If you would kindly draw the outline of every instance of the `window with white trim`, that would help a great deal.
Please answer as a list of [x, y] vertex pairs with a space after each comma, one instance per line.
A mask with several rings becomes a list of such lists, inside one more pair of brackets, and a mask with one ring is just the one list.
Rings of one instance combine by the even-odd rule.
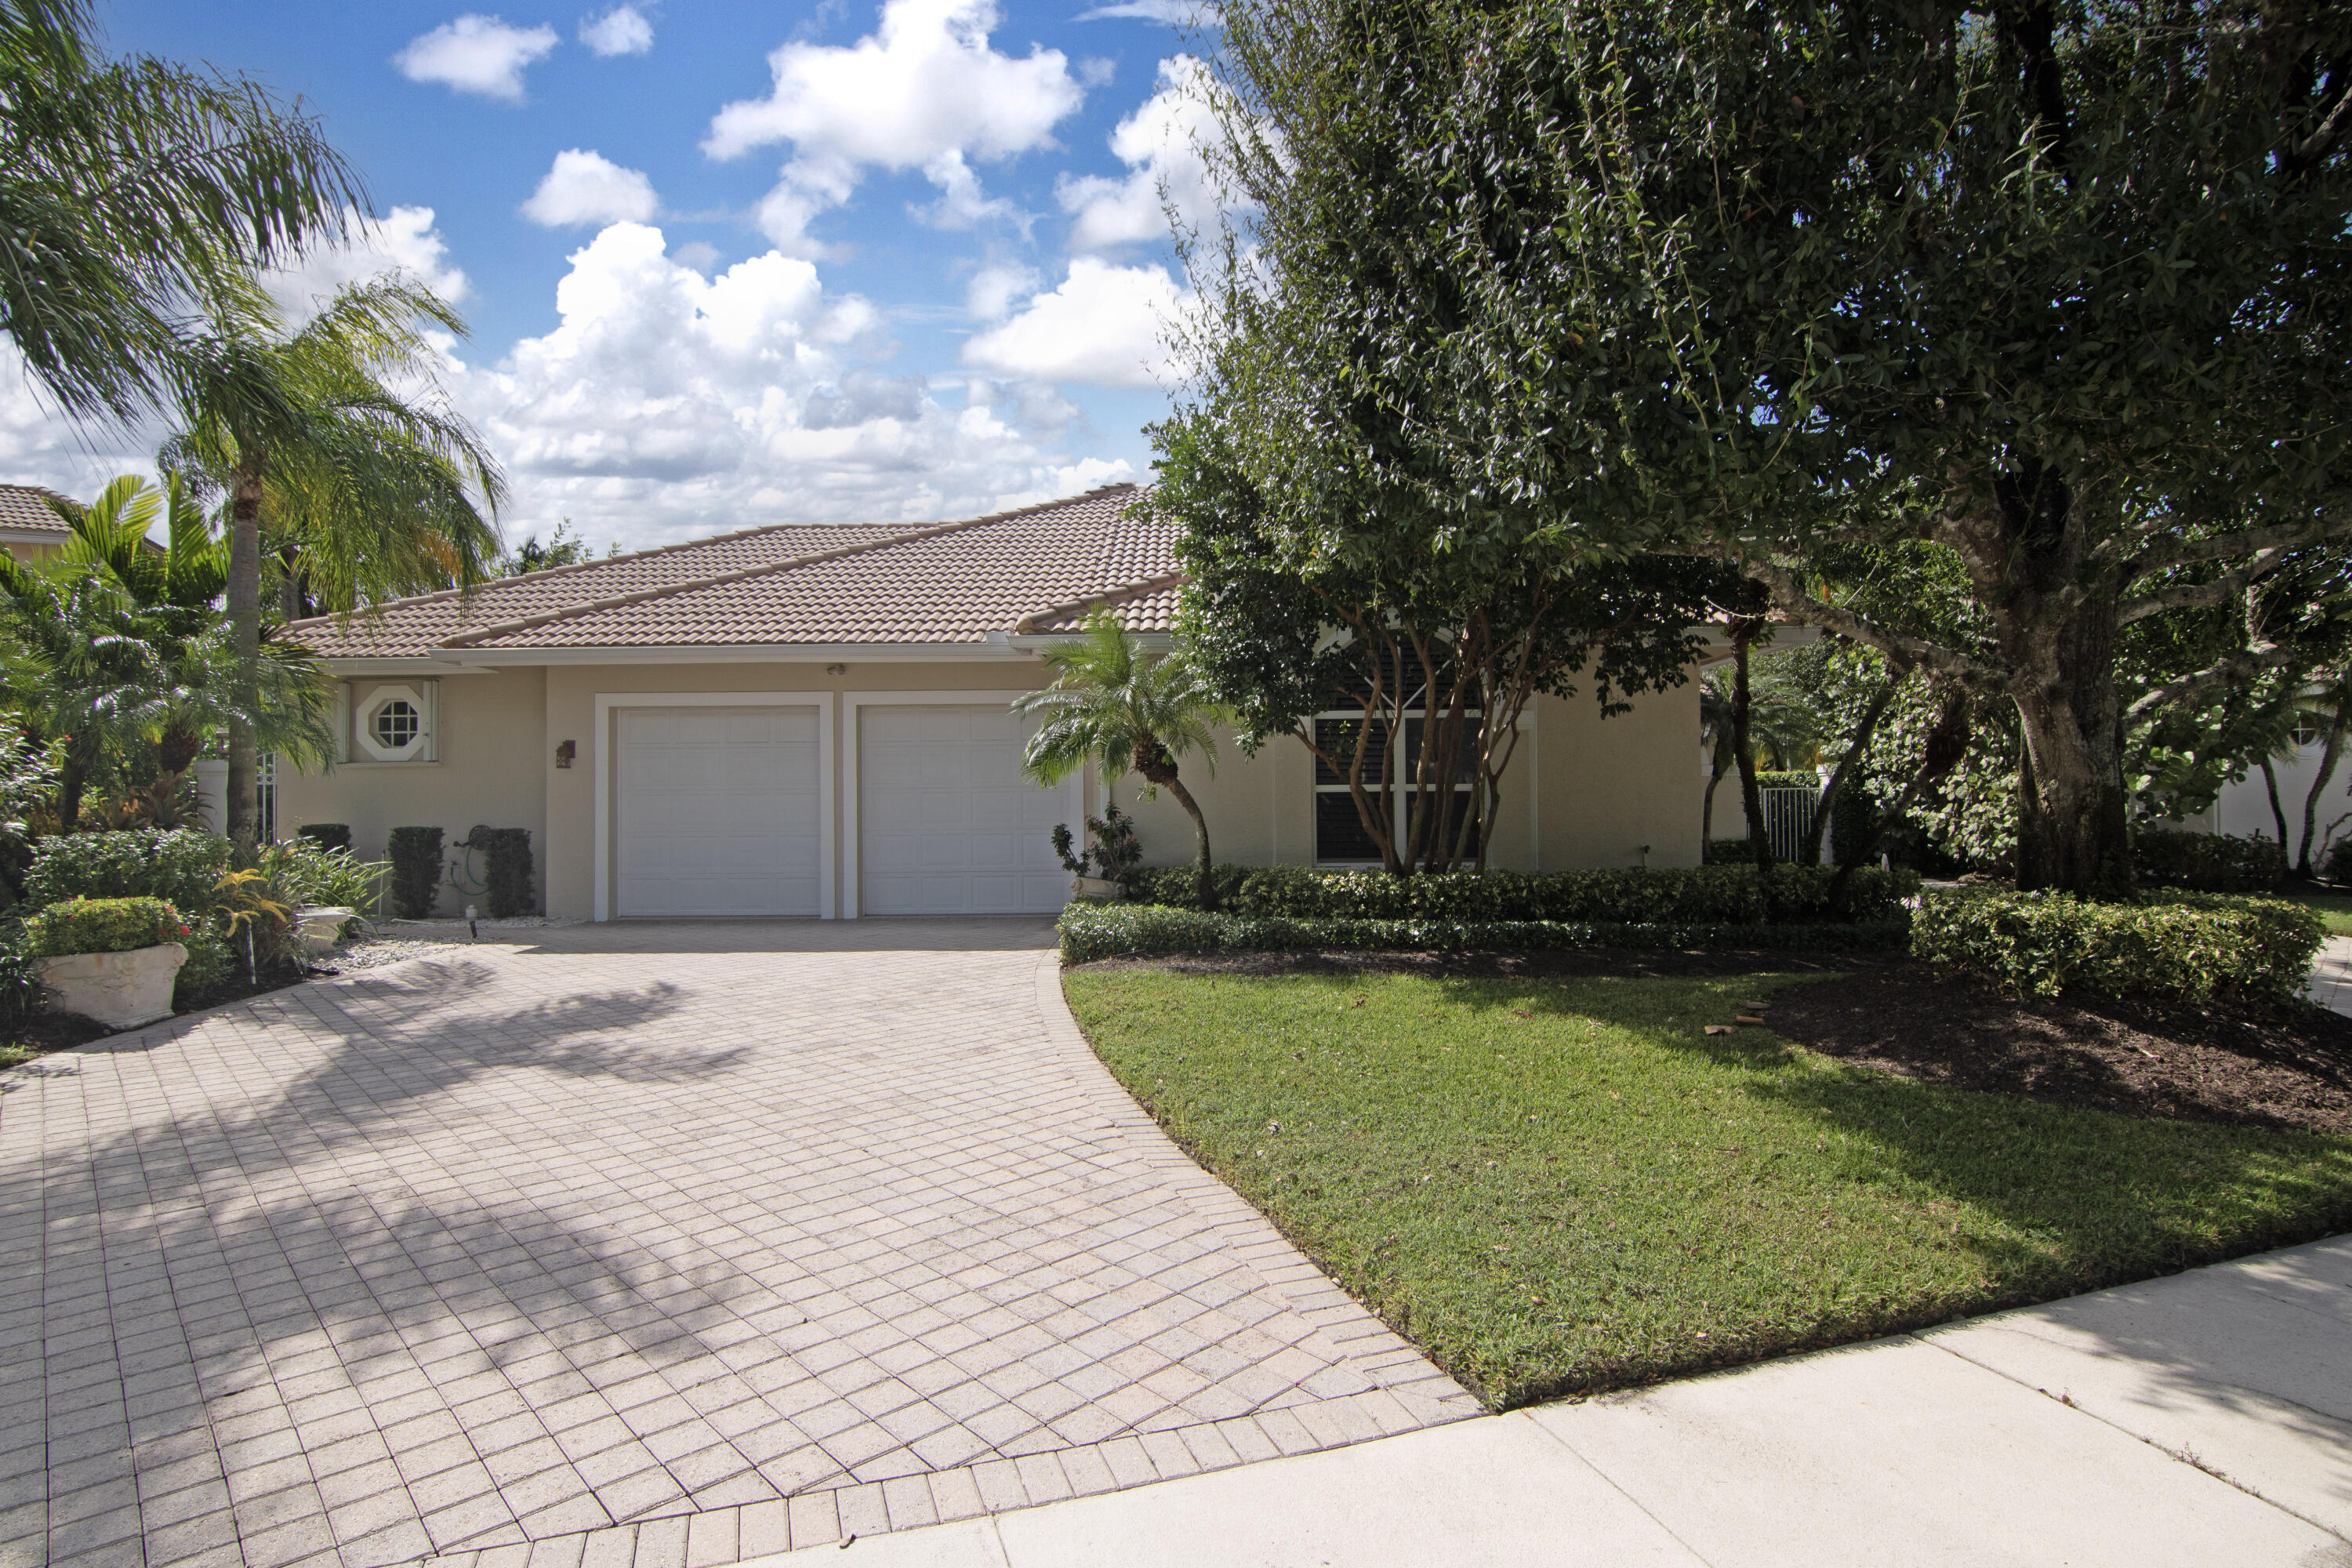
[[[1345, 865], [1380, 864], [1381, 857], [1376, 839], [1365, 827], [1349, 787], [1347, 769], [1352, 762], [1358, 731], [1367, 721], [1360, 711], [1319, 714], [1315, 721], [1318, 754], [1315, 765], [1315, 858], [1318, 864]], [[1392, 832], [1401, 853], [1410, 844], [1417, 799], [1413, 787], [1424, 719], [1417, 710], [1406, 716], [1405, 746], [1393, 758]], [[1465, 715], [1465, 734], [1457, 760], [1452, 826], [1455, 831], [1477, 806], [1476, 728], [1480, 716], [1475, 710]], [[1362, 781], [1366, 791], [1376, 797], [1383, 770], [1392, 763], [1383, 721], [1376, 718], [1363, 760]], [[1466, 854], [1475, 857], [1479, 847], [1479, 826], [1474, 824], [1466, 841]]]

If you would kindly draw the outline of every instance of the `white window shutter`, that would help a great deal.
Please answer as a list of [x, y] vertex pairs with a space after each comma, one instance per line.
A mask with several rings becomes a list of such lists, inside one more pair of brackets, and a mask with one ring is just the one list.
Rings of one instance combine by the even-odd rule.
[[334, 733], [332, 753], [333, 759], [337, 763], [347, 763], [350, 759], [352, 742], [352, 687], [348, 681], [336, 683], [334, 697]]
[[438, 696], [440, 684], [438, 679], [427, 679], [416, 683], [422, 701], [422, 721], [424, 742], [418, 760], [430, 763], [438, 761], [437, 726]]

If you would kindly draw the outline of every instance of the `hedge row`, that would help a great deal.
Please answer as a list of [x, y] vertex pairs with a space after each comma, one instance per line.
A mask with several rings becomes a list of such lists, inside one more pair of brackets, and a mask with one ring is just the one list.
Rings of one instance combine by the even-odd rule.
[[193, 933], [173, 904], [152, 897], [78, 898], [49, 904], [25, 921], [27, 952], [34, 957], [131, 952], [168, 942], [182, 942]]
[[[1296, 867], [1217, 867], [1220, 910], [1246, 917], [1339, 920], [1732, 925], [1876, 922], [1898, 919], [1920, 885], [1916, 872], [1859, 868], [1832, 900], [1835, 868], [1783, 866], [1773, 871], [1774, 907], [1769, 911], [1752, 867], [1569, 871], [1534, 875], [1500, 870], [1397, 878], [1377, 870], [1340, 871]], [[1139, 869], [1129, 878], [1129, 895], [1143, 904], [1192, 905], [1196, 874], [1192, 867]]]
[[1086, 902], [1070, 904], [1058, 921], [1063, 963], [1073, 965], [1118, 956], [1265, 951], [1486, 951], [1599, 947], [1809, 951], [1900, 950], [1908, 937], [1904, 921], [1779, 924], [1359, 919], [1240, 915], [1166, 906]]
[[2326, 931], [2322, 919], [2309, 908], [2280, 900], [2187, 892], [2140, 904], [2088, 902], [2065, 894], [1958, 890], [1926, 897], [1912, 921], [1912, 955], [1950, 975], [1979, 981], [2013, 994], [2053, 995], [2070, 988], [2110, 994], [2201, 1001], [2213, 997], [2285, 998], [2299, 992]]
[[2234, 836], [2142, 827], [2135, 834], [2133, 847], [2136, 875], [2142, 883], [2154, 887], [2220, 893], [2269, 892], [2287, 874], [2288, 865], [2284, 845], [2263, 836]]

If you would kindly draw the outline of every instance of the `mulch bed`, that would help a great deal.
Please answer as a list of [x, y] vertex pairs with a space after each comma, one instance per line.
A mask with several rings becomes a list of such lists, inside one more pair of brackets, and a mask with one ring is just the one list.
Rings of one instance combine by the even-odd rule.
[[2135, 1115], [2352, 1134], [2352, 1017], [2299, 1002], [2263, 1009], [2075, 997], [2015, 1001], [1968, 985], [1940, 982], [1906, 967], [1886, 965], [1778, 991], [1764, 1016], [1774, 1033], [1822, 1053], [1921, 1080]]
[[1984, 989], [1933, 979], [1898, 957], [1864, 954], [1579, 949], [1502, 953], [1275, 952], [1111, 959], [1088, 968], [1150, 967], [1181, 973], [1257, 975], [1402, 973], [1441, 977], [1538, 979], [1608, 975], [1713, 977], [1761, 972], [1828, 973], [1835, 977], [1778, 990], [1764, 1017], [1774, 1033], [1816, 1051], [1878, 1070], [1952, 1086], [2146, 1117], [2204, 1121], [2352, 1136], [2352, 1018], [2301, 1002], [2267, 1008], [2159, 1004], [2083, 996], [2013, 1001]]

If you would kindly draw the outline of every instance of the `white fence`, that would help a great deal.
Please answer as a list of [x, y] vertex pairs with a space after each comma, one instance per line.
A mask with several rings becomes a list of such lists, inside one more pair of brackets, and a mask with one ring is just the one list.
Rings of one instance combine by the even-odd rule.
[[[1802, 787], [1775, 786], [1759, 789], [1766, 829], [1775, 858], [1785, 862], [1795, 859], [1811, 826], [1819, 795], [1816, 790]], [[1824, 846], [1825, 859], [1831, 851]]]

